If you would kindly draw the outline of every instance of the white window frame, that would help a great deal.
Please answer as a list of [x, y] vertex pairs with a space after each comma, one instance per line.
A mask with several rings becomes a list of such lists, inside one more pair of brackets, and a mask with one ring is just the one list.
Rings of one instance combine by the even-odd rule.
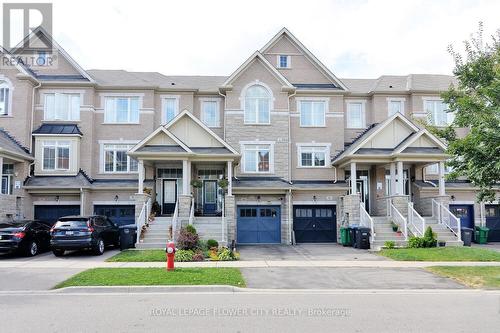
[[[297, 101], [297, 108], [299, 111], [299, 115], [300, 127], [326, 127], [326, 114], [328, 110], [328, 104], [329, 100], [328, 99], [320, 98], [298, 98]], [[305, 102], [312, 103], [311, 108], [312, 106], [312, 111], [314, 108], [314, 104], [321, 103], [324, 105], [323, 119], [322, 124], [318, 124], [306, 125], [302, 124], [302, 103], [304, 103]], [[312, 120], [314, 120], [313, 112], [312, 114], [311, 112]]]
[[[346, 102], [346, 128], [351, 129], [361, 129], [366, 128], [366, 101], [364, 100], [351, 100]], [[350, 107], [350, 106], [354, 104], [360, 104], [361, 106], [361, 124], [359, 127], [355, 126], [352, 126], [351, 122]]]
[[[141, 105], [142, 101], [140, 96], [132, 95], [108, 95], [104, 97], [104, 124], [140, 124], [140, 115]], [[127, 121], [117, 121], [116, 103], [118, 99], [128, 99]], [[131, 99], [138, 99], [138, 117], [137, 121], [131, 121]], [[106, 115], [109, 112], [114, 112], [115, 117], [114, 121], [110, 121]], [[114, 110], [107, 109], [107, 105], [108, 105], [107, 101], [111, 99], [113, 100], [113, 106]]]
[[[71, 170], [72, 164], [72, 140], [42, 140], [41, 169], [44, 171], [67, 171]], [[54, 169], [49, 169], [45, 168], [44, 162], [45, 158], [45, 147], [54, 147], [55, 151], [54, 156]], [[58, 165], [58, 156], [59, 158], [58, 148], [68, 148], [68, 168], [59, 168]]]
[[[216, 98], [201, 98], [200, 101], [200, 116], [201, 120], [207, 127], [212, 128], [217, 128], [221, 127], [220, 120], [220, 99]], [[205, 117], [204, 108], [205, 103], [216, 103], [216, 123], [213, 125], [206, 122], [207, 121]]]
[[[106, 141], [100, 141], [100, 155], [101, 159], [100, 166], [100, 172], [104, 174], [134, 174], [138, 173], [138, 170], [133, 171], [130, 169], [131, 163], [131, 158], [127, 153], [127, 171], [116, 171], [116, 151], [123, 151], [123, 149], [117, 149], [117, 146], [125, 146], [127, 147], [125, 151], [127, 151], [134, 147], [139, 141], [110, 141], [104, 140]], [[113, 155], [113, 171], [106, 171], [106, 151], [111, 151], [115, 152]]]
[[405, 113], [405, 103], [406, 99], [404, 98], [396, 98], [390, 97], [386, 99], [388, 100], [387, 101], [388, 110], [387, 114], [389, 118], [390, 117], [394, 114], [391, 114], [391, 103], [395, 102], [399, 102], [401, 106], [401, 112], [400, 112], [403, 116]]
[[[240, 149], [242, 158], [241, 167], [241, 172], [247, 174], [274, 174], [274, 151], [275, 141], [241, 141], [240, 144]], [[248, 171], [244, 168], [246, 167], [245, 154], [248, 146], [269, 146], [269, 171], [258, 171], [258, 157], [256, 160], [257, 166], [255, 171]], [[257, 151], [257, 149], [254, 150]]]
[[11, 195], [12, 195], [13, 190], [12, 188], [13, 186], [12, 185], [14, 177], [14, 174], [9, 174], [5, 173], [5, 165], [13, 165], [13, 169], [15, 169], [15, 165], [12, 163], [2, 163], [2, 173], [0, 176], [1, 181], [2, 183], [5, 176], [7, 182], [6, 185], [6, 192], [2, 192], [1, 185], [2, 185], [0, 182], [0, 194]]
[[[311, 143], [297, 143], [297, 168], [330, 168], [331, 159], [330, 154], [331, 147], [331, 143]], [[302, 164], [302, 152], [312, 152], [312, 159], [314, 162], [314, 154], [318, 152], [324, 153], [325, 157], [325, 166], [314, 166], [316, 165], [307, 166]]]
[[[249, 84], [243, 89], [242, 94], [242, 106], [244, 117], [244, 125], [271, 125], [271, 117], [273, 106], [274, 97], [270, 88], [266, 85], [258, 81], [256, 81]], [[269, 116], [267, 122], [263, 122], [259, 120], [258, 104], [256, 104], [257, 108], [256, 113], [256, 122], [251, 122], [247, 120], [246, 103], [246, 96], [249, 89], [254, 86], [260, 86], [267, 90], [269, 97]]]
[[[278, 55], [277, 56], [277, 68], [282, 69], [290, 69], [291, 67], [291, 57], [290, 55], [280, 54]], [[286, 67], [282, 67], [281, 64], [281, 57], [286, 57], [287, 66]]]
[[[438, 175], [439, 173], [439, 163], [433, 163], [435, 164], [428, 165], [425, 167], [425, 171], [426, 175]], [[448, 174], [453, 171], [453, 168], [445, 164], [445, 170], [444, 168], [445, 174], [445, 175]]]
[[165, 106], [166, 108], [166, 100], [175, 100], [174, 104], [176, 109], [175, 110], [175, 114], [174, 118], [179, 114], [180, 104], [180, 96], [176, 95], [161, 95], [161, 122], [163, 125], [167, 123]]
[[12, 83], [7, 78], [2, 75], [0, 75], [0, 89], [8, 89], [8, 98], [7, 103], [4, 103], [5, 106], [8, 112], [4, 114], [0, 114], [0, 117], [8, 117], [12, 116], [12, 105], [13, 87]]
[[431, 115], [431, 113], [435, 113], [435, 105], [430, 113], [427, 107], [428, 102], [429, 103], [441, 103], [446, 105], [446, 103], [444, 103], [443, 99], [436, 97], [423, 97], [423, 109], [427, 119], [427, 122], [431, 125], [439, 127], [445, 127], [452, 124], [455, 117], [454, 113], [452, 113], [444, 111], [445, 113], [446, 119], [446, 123], [444, 124], [437, 124], [435, 120], [436, 120], [436, 117], [434, 117], [434, 121], [430, 121], [432, 120]]
[[[82, 98], [81, 94], [77, 93], [63, 92], [54, 92], [50, 93], [44, 93], [44, 121], [80, 121], [81, 104]], [[68, 109], [68, 113], [68, 118], [58, 117], [57, 112], [57, 99], [63, 96], [69, 96], [68, 103], [69, 101]], [[47, 100], [50, 95], [54, 97], [54, 109], [53, 113], [55, 117], [50, 119], [48, 116], [49, 112], [48, 111], [48, 104]], [[71, 97], [78, 97], [78, 110], [72, 110], [72, 104]]]

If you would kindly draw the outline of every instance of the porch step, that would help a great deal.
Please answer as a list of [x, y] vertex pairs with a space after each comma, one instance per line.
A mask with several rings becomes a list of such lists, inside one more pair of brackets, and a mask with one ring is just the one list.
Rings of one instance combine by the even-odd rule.
[[137, 250], [138, 249], [165, 249], [166, 243], [140, 243], [136, 245]]

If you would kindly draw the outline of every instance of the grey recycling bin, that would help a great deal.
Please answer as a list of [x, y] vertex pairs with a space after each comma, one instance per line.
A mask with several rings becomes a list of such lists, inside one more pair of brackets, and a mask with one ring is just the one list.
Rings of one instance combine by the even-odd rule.
[[370, 249], [370, 233], [371, 229], [370, 228], [362, 227], [358, 227], [356, 230], [356, 246], [354, 247], [361, 249]]
[[350, 239], [350, 246], [355, 247], [356, 245], [356, 230], [358, 227], [358, 225], [356, 224], [351, 224], [353, 225], [349, 225], [348, 230], [349, 235]]
[[464, 246], [471, 246], [473, 234], [473, 229], [464, 227], [462, 227], [461, 230], [461, 237]]
[[134, 224], [131, 224], [127, 225], [123, 225], [119, 227], [120, 229], [120, 249], [123, 250], [136, 247], [135, 246], [135, 245], [137, 237], [137, 226]]

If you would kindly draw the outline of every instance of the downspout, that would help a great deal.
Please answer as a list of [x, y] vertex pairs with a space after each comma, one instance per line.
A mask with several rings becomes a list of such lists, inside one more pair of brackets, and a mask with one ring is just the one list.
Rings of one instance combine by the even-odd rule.
[[80, 202], [81, 200], [80, 204], [81, 208], [80, 206], [80, 213], [81, 215], [85, 215], [84, 206], [84, 194], [83, 189], [84, 188], [80, 187]]
[[337, 169], [334, 165], [333, 167], [334, 171], [334, 180], [333, 182], [334, 184], [337, 183], [338, 180], [337, 175]]
[[296, 92], [294, 91], [293, 93], [289, 95], [288, 100], [288, 180], [291, 185], [292, 183], [292, 152], [291, 133], [291, 123], [290, 106], [290, 102], [291, 98], [295, 96]]
[[289, 236], [288, 242], [293, 245], [293, 240], [292, 236], [293, 228], [292, 226], [293, 222], [293, 215], [292, 208], [293, 210], [292, 203], [292, 190], [290, 187], [288, 190], [289, 195], [288, 198], [288, 229], [289, 227], [288, 238]]
[[[29, 152], [32, 153], [32, 143], [33, 139], [32, 138], [32, 134], [34, 126], [33, 127], [34, 123], [35, 103], [35, 90], [41, 87], [41, 82], [37, 81], [38, 83], [37, 85], [33, 87], [32, 92], [32, 107], [31, 120], [29, 138]], [[28, 169], [28, 173], [29, 175], [29, 171]]]
[[226, 112], [225, 114], [226, 106], [226, 95], [222, 94], [219, 88], [218, 93], [219, 95], [223, 97], [224, 102], [223, 117], [224, 124], [223, 129], [223, 138], [225, 142], [226, 140]]

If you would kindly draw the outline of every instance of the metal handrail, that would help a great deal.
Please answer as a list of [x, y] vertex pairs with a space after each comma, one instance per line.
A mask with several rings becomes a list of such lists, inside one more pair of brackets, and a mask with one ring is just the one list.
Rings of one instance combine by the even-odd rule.
[[175, 237], [177, 225], [178, 220], [179, 208], [179, 201], [177, 198], [176, 202], [174, 212], [172, 216], [171, 224], [172, 228], [172, 241], [175, 241]]
[[438, 223], [445, 225], [452, 233], [454, 233], [458, 241], [461, 241], [461, 220], [454, 215], [451, 211], [442, 204], [434, 199], [432, 199], [432, 216], [437, 219]]
[[374, 241], [375, 232], [374, 231], [374, 224], [373, 219], [368, 213], [365, 208], [364, 203], [360, 202], [360, 226], [370, 228], [370, 242]]
[[390, 215], [393, 219], [395, 223], [399, 225], [399, 226], [402, 230], [402, 233], [405, 238], [405, 240], [408, 240], [407, 220], [397, 209], [391, 202], [390, 204]]
[[147, 214], [148, 207], [148, 203], [149, 199], [147, 201], [143, 203], [141, 211], [138, 218], [136, 222], [137, 230], [136, 229], [137, 235], [136, 244], [138, 244], [140, 240], [141, 233], [143, 228], [146, 224], [149, 217], [149, 214]]
[[[415, 236], [423, 236], [425, 231], [426, 226], [425, 224], [425, 220], [414, 208], [413, 202], [409, 202], [408, 205], [408, 225], [410, 229]], [[414, 230], [411, 230], [413, 226]]]

